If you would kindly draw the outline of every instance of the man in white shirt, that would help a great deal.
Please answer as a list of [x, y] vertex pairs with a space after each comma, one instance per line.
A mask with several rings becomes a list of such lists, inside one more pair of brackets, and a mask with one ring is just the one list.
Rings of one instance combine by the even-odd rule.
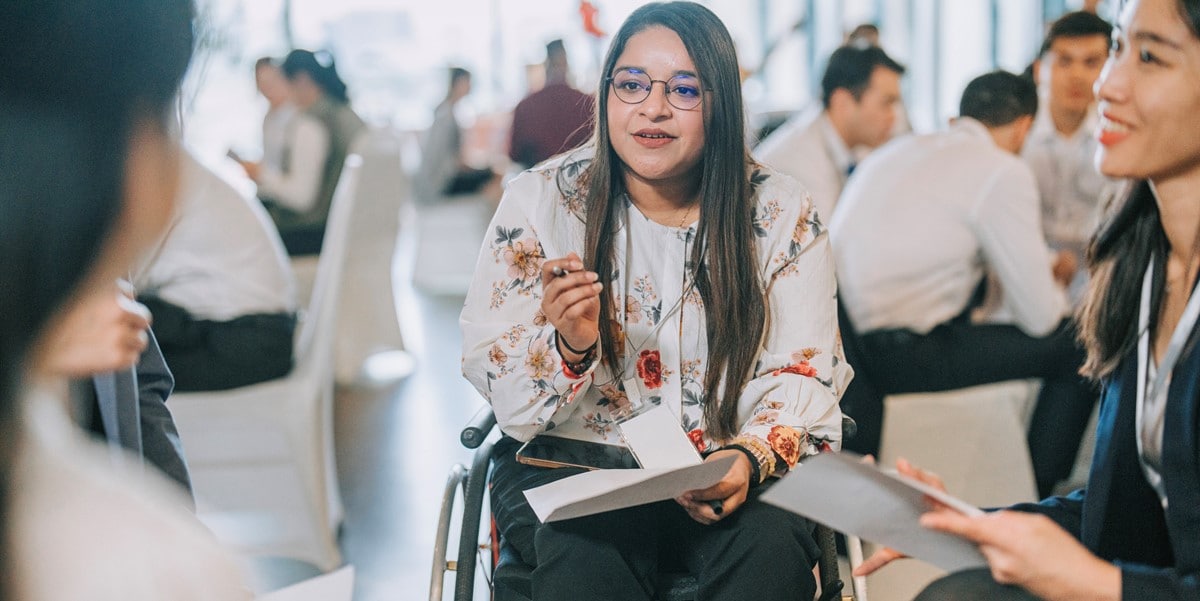
[[1089, 239], [1098, 222], [1099, 208], [1104, 197], [1112, 192], [1114, 184], [1097, 171], [1094, 160], [1098, 143], [1094, 135], [1098, 119], [1095, 109], [1093, 87], [1107, 58], [1112, 29], [1111, 25], [1094, 14], [1086, 12], [1072, 12], [1052, 23], [1032, 70], [1041, 100], [1039, 111], [1022, 153], [1036, 177], [1042, 204], [1042, 223], [1047, 241], [1052, 248], [1071, 251], [1076, 259], [1076, 274], [1071, 286], [1072, 298], [1078, 298], [1086, 284], [1086, 272], [1082, 267], [1082, 257]]
[[900, 96], [900, 78], [906, 69], [877, 47], [842, 46], [831, 55], [822, 79], [822, 111], [814, 117], [805, 114], [794, 118], [767, 137], [754, 151], [758, 160], [798, 180], [810, 193], [819, 216], [828, 220], [847, 180], [857, 163], [859, 149], [873, 149], [887, 141], [895, 123]]
[[[830, 225], [841, 298], [864, 353], [856, 367], [883, 394], [948, 390], [1013, 379], [1041, 378], [1044, 382], [1028, 435], [1038, 487], [1043, 494], [1068, 475], [1097, 394], [1077, 373], [1085, 355], [1075, 344], [1065, 295], [1052, 274], [1050, 255], [1041, 232], [1037, 188], [1029, 168], [1017, 157], [1038, 106], [1033, 83], [1006, 72], [994, 72], [974, 79], [964, 91], [959, 117], [947, 132], [898, 139], [866, 159], [844, 193]], [[843, 407], [861, 424], [854, 445], [876, 444], [883, 410], [881, 399], [843, 398]], [[973, 310], [985, 276], [989, 272], [999, 281], [1001, 310], [985, 316]]]
[[153, 314], [153, 328], [179, 391], [218, 390], [251, 384], [283, 376], [292, 369], [296, 303], [294, 280], [280, 237], [260, 203], [239, 193], [229, 184], [185, 152], [182, 164], [179, 204], [168, 231], [134, 276], [139, 299]]

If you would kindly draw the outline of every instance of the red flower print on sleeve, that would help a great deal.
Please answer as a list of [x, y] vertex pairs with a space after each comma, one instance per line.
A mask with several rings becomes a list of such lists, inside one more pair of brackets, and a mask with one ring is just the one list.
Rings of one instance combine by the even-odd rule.
[[787, 463], [789, 467], [795, 466], [799, 459], [800, 455], [800, 447], [801, 437], [799, 432], [792, 428], [785, 426], [777, 425], [772, 428], [768, 436], [768, 442], [774, 451]]
[[637, 363], [637, 374], [642, 378], [643, 382], [648, 389], [656, 389], [662, 387], [662, 367], [659, 350], [643, 350], [639, 355]]
[[807, 377], [816, 377], [818, 373], [815, 367], [811, 366], [807, 360], [801, 361], [773, 371], [770, 375], [777, 376], [786, 373], [796, 374]]
[[703, 453], [707, 445], [704, 440], [703, 430], [697, 428], [687, 432], [687, 436], [699, 452]]

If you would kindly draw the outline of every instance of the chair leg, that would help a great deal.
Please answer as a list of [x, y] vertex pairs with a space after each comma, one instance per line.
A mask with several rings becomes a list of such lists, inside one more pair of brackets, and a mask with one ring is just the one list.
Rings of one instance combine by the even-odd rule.
[[435, 541], [429, 597], [430, 601], [442, 601], [444, 579], [447, 569], [456, 569], [458, 566], [450, 566], [447, 562], [449, 532], [451, 524], [455, 498], [461, 484], [467, 476], [466, 468], [459, 463], [452, 467], [445, 486]]

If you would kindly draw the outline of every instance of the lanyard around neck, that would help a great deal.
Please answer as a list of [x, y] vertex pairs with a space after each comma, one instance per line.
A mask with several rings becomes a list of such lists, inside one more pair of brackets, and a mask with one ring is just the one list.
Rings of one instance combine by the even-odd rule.
[[[1153, 400], [1165, 392], [1166, 382], [1181, 357], [1193, 329], [1200, 315], [1200, 294], [1195, 294], [1193, 290], [1184, 311], [1172, 334], [1166, 351], [1153, 379], [1146, 391], [1145, 398]], [[1139, 342], [1139, 371], [1140, 387], [1145, 385], [1145, 370], [1151, 358], [1149, 320], [1154, 264], [1153, 257], [1143, 278], [1138, 327], [1141, 334]]]

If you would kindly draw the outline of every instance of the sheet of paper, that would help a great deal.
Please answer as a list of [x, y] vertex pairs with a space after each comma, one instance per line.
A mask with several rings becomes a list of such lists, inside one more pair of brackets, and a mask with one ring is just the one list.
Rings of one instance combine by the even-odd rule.
[[696, 448], [681, 427], [679, 421], [665, 404], [660, 404], [633, 417], [618, 422], [623, 440], [633, 453], [641, 467], [646, 469], [667, 468], [675, 468], [699, 464], [702, 460]]
[[710, 487], [721, 480], [733, 464], [735, 457], [724, 457], [718, 460], [676, 469], [665, 468], [621, 470], [596, 470], [580, 474], [525, 491], [525, 495], [535, 513], [543, 523], [575, 518], [674, 498], [688, 491]]
[[351, 601], [353, 592], [354, 576], [354, 566], [347, 565], [337, 570], [287, 587], [258, 597], [258, 601]]
[[927, 495], [969, 515], [982, 514], [978, 508], [912, 480], [883, 472], [873, 465], [859, 463], [859, 456], [849, 453], [830, 453], [811, 458], [797, 467], [762, 496], [762, 500], [819, 522], [835, 530], [890, 547], [948, 571], [985, 566], [986, 561], [975, 545], [961, 538], [924, 528], [918, 522], [920, 516], [930, 509]]

